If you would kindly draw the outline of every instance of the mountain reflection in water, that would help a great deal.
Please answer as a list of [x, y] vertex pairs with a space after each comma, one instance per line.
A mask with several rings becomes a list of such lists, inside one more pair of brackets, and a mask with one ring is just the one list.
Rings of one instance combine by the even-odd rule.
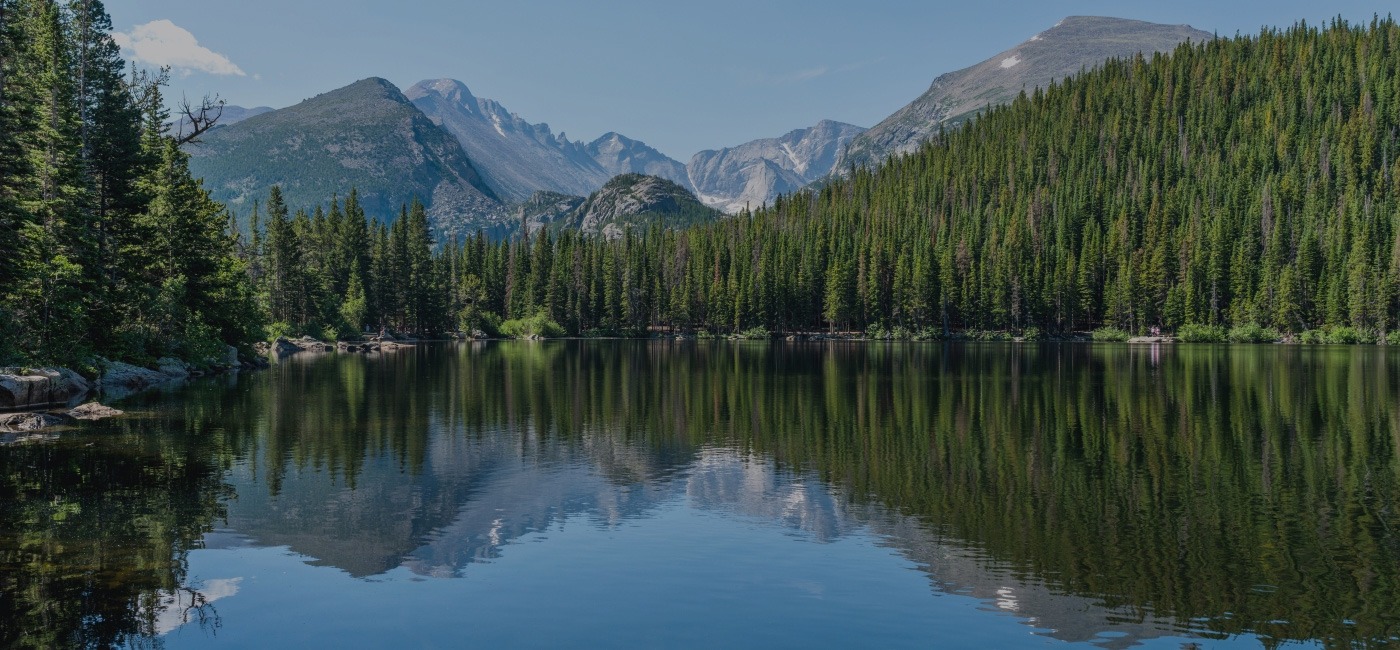
[[185, 573], [190, 550], [226, 546], [281, 547], [361, 579], [400, 569], [437, 578], [470, 577], [472, 563], [509, 556], [509, 545], [568, 522], [606, 528], [650, 519], [672, 505], [789, 529], [818, 544], [871, 535], [918, 567], [938, 592], [969, 595], [1055, 639], [1117, 648], [1162, 636], [1257, 634], [1264, 643], [1303, 639], [1329, 645], [1382, 643], [1396, 635], [1400, 608], [1400, 462], [1400, 356], [1385, 349], [1191, 346], [780, 344], [665, 342], [558, 342], [441, 345], [375, 357], [336, 355], [293, 357], [265, 373], [207, 381], [122, 403], [140, 415], [62, 435], [56, 441], [0, 448], [0, 563], [0, 643], [12, 645], [103, 645], [151, 640], [187, 619], [217, 626], [217, 599], [239, 597], [237, 581], [193, 583]]

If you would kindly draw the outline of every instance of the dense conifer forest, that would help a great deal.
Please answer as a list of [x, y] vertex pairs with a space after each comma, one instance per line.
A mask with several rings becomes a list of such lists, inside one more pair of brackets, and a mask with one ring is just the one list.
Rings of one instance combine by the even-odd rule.
[[[1296, 334], [1306, 341], [1379, 341], [1396, 331], [1400, 301], [1400, 27], [1390, 17], [1359, 26], [1337, 21], [1181, 46], [1173, 54], [1114, 61], [997, 108], [906, 155], [729, 219], [682, 229], [638, 225], [613, 239], [524, 228], [513, 238], [435, 242], [422, 205], [405, 206], [400, 215], [366, 215], [349, 187], [344, 200], [292, 214], [278, 192], [228, 230], [224, 212], [189, 179], [183, 154], [161, 130], [160, 79], [124, 77], [98, 3], [5, 0], [5, 119], [5, 185], [0, 196], [6, 251], [3, 279], [6, 327], [20, 329], [18, 354], [46, 358], [74, 348], [147, 355], [217, 339], [240, 344], [261, 333], [349, 336], [382, 328], [425, 334], [460, 330], [512, 334], [638, 335], [658, 328], [716, 333], [836, 331], [919, 338], [980, 331], [1037, 336], [1089, 331], [1181, 333], [1187, 340], [1268, 340]], [[81, 7], [96, 7], [96, 29], [84, 32]]]
[[369, 302], [368, 322], [448, 327], [458, 314], [463, 327], [488, 327], [494, 318], [519, 319], [542, 313], [572, 333], [639, 333], [654, 325], [714, 331], [870, 330], [932, 336], [967, 330], [1061, 333], [1107, 327], [1133, 332], [1182, 330], [1202, 339], [1229, 329], [1314, 335], [1317, 340], [1375, 340], [1396, 328], [1400, 284], [1400, 28], [1389, 18], [1367, 25], [1307, 26], [1181, 47], [1171, 55], [1116, 61], [1000, 107], [908, 155], [738, 217], [684, 231], [640, 227], [613, 241], [549, 232], [494, 243], [479, 237], [448, 245], [436, 258], [437, 278], [447, 280], [433, 301], [413, 300], [442, 311], [424, 320], [380, 281]]
[[169, 116], [162, 93], [166, 74], [129, 73], [111, 34], [110, 18], [99, 0], [0, 0], [0, 333], [0, 362], [33, 361], [81, 364], [93, 354], [141, 360], [170, 354], [191, 359], [224, 358], [225, 343], [244, 344], [261, 334], [249, 282], [237, 256], [224, 207], [210, 200], [189, 172], [177, 138], [165, 133]]
[[[1179, 331], [1194, 339], [1224, 338], [1229, 329], [1255, 341], [1293, 332], [1318, 341], [1377, 341], [1396, 328], [1400, 282], [1400, 26], [1379, 17], [1368, 25], [1306, 25], [1181, 47], [1171, 55], [1116, 61], [996, 109], [908, 155], [735, 218], [684, 230], [636, 228], [614, 241], [548, 231], [495, 242], [479, 237], [447, 245], [434, 261], [360, 261], [379, 269], [436, 268], [421, 289], [441, 286], [434, 297], [408, 300], [373, 271], [366, 315], [368, 324], [488, 329], [496, 320], [541, 316], [572, 333], [639, 333], [656, 325], [718, 332], [820, 330], [895, 332], [913, 336], [975, 330], [1052, 334], [1112, 327], [1126, 332]], [[392, 251], [397, 245], [381, 231], [373, 250]]]

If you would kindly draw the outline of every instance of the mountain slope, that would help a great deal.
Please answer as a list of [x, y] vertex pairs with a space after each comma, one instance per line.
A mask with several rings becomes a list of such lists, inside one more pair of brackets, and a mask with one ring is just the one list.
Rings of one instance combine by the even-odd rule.
[[640, 174], [661, 177], [678, 184], [687, 189], [691, 189], [685, 165], [669, 157], [644, 143], [614, 132], [610, 132], [588, 144], [585, 149], [610, 178], [625, 174]]
[[495, 224], [504, 217], [501, 204], [456, 140], [435, 125], [390, 83], [373, 77], [285, 108], [209, 131], [198, 145], [190, 147], [192, 173], [202, 177], [214, 198], [243, 213], [251, 209], [253, 201], [264, 199], [272, 185], [281, 185], [288, 204], [295, 208], [326, 204], [333, 196], [357, 187], [362, 205], [371, 216], [392, 222], [402, 206], [417, 197], [423, 201], [440, 236]]
[[586, 234], [600, 234], [610, 239], [620, 237], [625, 227], [631, 225], [644, 225], [659, 219], [667, 228], [677, 228], [711, 221], [724, 217], [720, 212], [704, 205], [689, 191], [669, 179], [639, 174], [623, 174], [614, 178], [566, 214], [557, 217], [558, 227], [577, 229]]
[[1010, 103], [1023, 89], [1027, 92], [1088, 68], [1097, 67], [1107, 59], [1131, 57], [1138, 53], [1168, 52], [1187, 39], [1197, 43], [1214, 38], [1212, 34], [1183, 25], [1167, 25], [1115, 18], [1071, 16], [1017, 46], [970, 67], [939, 76], [924, 94], [852, 141], [846, 153], [837, 164], [838, 170], [851, 164], [866, 165], [879, 163], [892, 154], [909, 152], [938, 132], [941, 126], [955, 124], [991, 105]]
[[522, 201], [541, 190], [569, 194], [585, 195], [601, 187], [612, 175], [595, 161], [582, 143], [569, 141], [563, 134], [554, 135], [546, 123], [532, 124], [511, 113], [496, 101], [475, 97], [464, 83], [450, 79], [424, 80], [405, 91], [405, 95], [434, 122], [456, 137], [489, 185], [506, 201]]
[[823, 120], [813, 127], [794, 130], [781, 137], [756, 140], [731, 148], [702, 151], [694, 155], [687, 167], [689, 179], [698, 196], [708, 205], [732, 214], [747, 207], [756, 208], [770, 202], [780, 193], [790, 193], [835, 171], [840, 155], [850, 141], [866, 130], [861, 127], [828, 120]]

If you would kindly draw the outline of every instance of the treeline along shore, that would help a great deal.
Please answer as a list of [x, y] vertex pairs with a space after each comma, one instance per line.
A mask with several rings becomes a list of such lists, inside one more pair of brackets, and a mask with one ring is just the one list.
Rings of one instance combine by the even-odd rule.
[[1400, 342], [1400, 29], [1391, 17], [1356, 26], [1338, 21], [1182, 45], [1170, 54], [1110, 61], [941, 133], [920, 149], [738, 215], [680, 229], [641, 224], [611, 238], [558, 229], [440, 241], [418, 202], [393, 215], [366, 215], [352, 186], [324, 206], [287, 206], [278, 189], [237, 219], [190, 178], [179, 134], [168, 133], [162, 76], [126, 72], [100, 1], [0, 0], [0, 329], [0, 363], [66, 363], [84, 369], [95, 356], [146, 363], [174, 356], [197, 364], [278, 336], [352, 339], [383, 330], [420, 336], [641, 336], [658, 333], [704, 336], [846, 333], [879, 338], [1067, 338], [1090, 332], [1104, 340], [1154, 333], [1189, 341]]
[[370, 222], [337, 204], [286, 220], [278, 196], [269, 197], [245, 256], [279, 330], [391, 328], [495, 334], [640, 335], [659, 330], [719, 335], [836, 332], [899, 338], [1068, 338], [1078, 332], [1109, 340], [1154, 333], [1189, 341], [1395, 342], [1400, 292], [1400, 30], [1391, 18], [1364, 24], [1306, 25], [1182, 46], [1169, 55], [1115, 61], [987, 112], [963, 127], [942, 133], [919, 150], [778, 201], [760, 210], [689, 228], [635, 227], [614, 239], [547, 230], [494, 240], [480, 234], [434, 248], [421, 208], [413, 206], [390, 227]]

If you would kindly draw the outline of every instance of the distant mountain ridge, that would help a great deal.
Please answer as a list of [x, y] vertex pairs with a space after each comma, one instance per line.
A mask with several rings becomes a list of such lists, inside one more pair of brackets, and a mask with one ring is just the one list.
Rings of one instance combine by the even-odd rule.
[[388, 221], [395, 217], [402, 206], [417, 198], [423, 201], [440, 237], [492, 225], [505, 217], [503, 207], [457, 142], [416, 109], [392, 83], [378, 78], [369, 78], [289, 107], [253, 117], [231, 126], [210, 130], [198, 145], [190, 147], [192, 173], [203, 178], [213, 197], [240, 212], [250, 211], [253, 202], [265, 198], [272, 185], [280, 185], [289, 206], [296, 208], [327, 204], [335, 193], [344, 194], [354, 187], [367, 214]]
[[1028, 93], [1037, 87], [1044, 88], [1054, 81], [1100, 65], [1108, 59], [1131, 57], [1139, 53], [1169, 52], [1185, 41], [1201, 42], [1215, 38], [1212, 34], [1184, 25], [1168, 25], [1108, 17], [1070, 16], [1024, 42], [972, 66], [938, 76], [925, 93], [853, 140], [837, 165], [838, 170], [851, 165], [871, 165], [880, 163], [889, 155], [911, 151], [936, 134], [939, 129], [965, 120], [990, 105], [1009, 103], [1023, 90]]
[[607, 133], [590, 143], [571, 141], [562, 133], [554, 135], [547, 123], [531, 124], [494, 100], [475, 97], [464, 83], [450, 79], [423, 80], [405, 91], [405, 95], [434, 122], [455, 136], [491, 186], [509, 203], [525, 201], [538, 191], [575, 195], [586, 195], [600, 188], [618, 174], [639, 173], [664, 177], [688, 187], [685, 166], [643, 143], [614, 132]]
[[734, 213], [746, 208], [757, 208], [772, 201], [777, 195], [790, 193], [834, 172], [844, 148], [866, 128], [824, 119], [813, 127], [794, 130], [780, 137], [756, 140], [730, 148], [701, 151], [693, 156], [687, 168], [691, 184], [702, 201], [725, 212]]
[[432, 120], [454, 136], [477, 165], [486, 181], [505, 199], [512, 202], [524, 200], [537, 191], [548, 191], [566, 194], [587, 194], [602, 186], [610, 177], [591, 157], [583, 144], [569, 141], [563, 134], [555, 135], [546, 123], [531, 124], [493, 100], [478, 98], [462, 82], [449, 79], [424, 80], [405, 91], [405, 96]]
[[416, 196], [423, 199], [443, 235], [482, 227], [493, 234], [511, 233], [523, 223], [555, 223], [561, 215], [556, 197], [585, 197], [601, 189], [619, 175], [636, 174], [667, 179], [708, 206], [731, 214], [768, 203], [855, 165], [877, 164], [889, 155], [911, 151], [942, 128], [960, 123], [988, 106], [1012, 101], [1016, 95], [1116, 58], [1170, 50], [1186, 40], [1203, 41], [1214, 36], [1184, 25], [1163, 25], [1123, 19], [1071, 16], [1019, 45], [971, 67], [938, 76], [924, 94], [871, 129], [829, 120], [776, 137], [695, 153], [686, 165], [635, 139], [611, 131], [586, 144], [553, 132], [547, 123], [530, 123], [494, 100], [477, 97], [460, 80], [423, 80], [402, 93], [382, 79], [365, 80], [283, 110], [227, 108], [220, 125], [204, 136], [204, 143], [191, 149], [193, 168], [216, 198], [241, 211], [279, 182], [293, 207], [327, 203], [331, 194], [357, 187], [368, 210], [391, 220], [401, 204]]

